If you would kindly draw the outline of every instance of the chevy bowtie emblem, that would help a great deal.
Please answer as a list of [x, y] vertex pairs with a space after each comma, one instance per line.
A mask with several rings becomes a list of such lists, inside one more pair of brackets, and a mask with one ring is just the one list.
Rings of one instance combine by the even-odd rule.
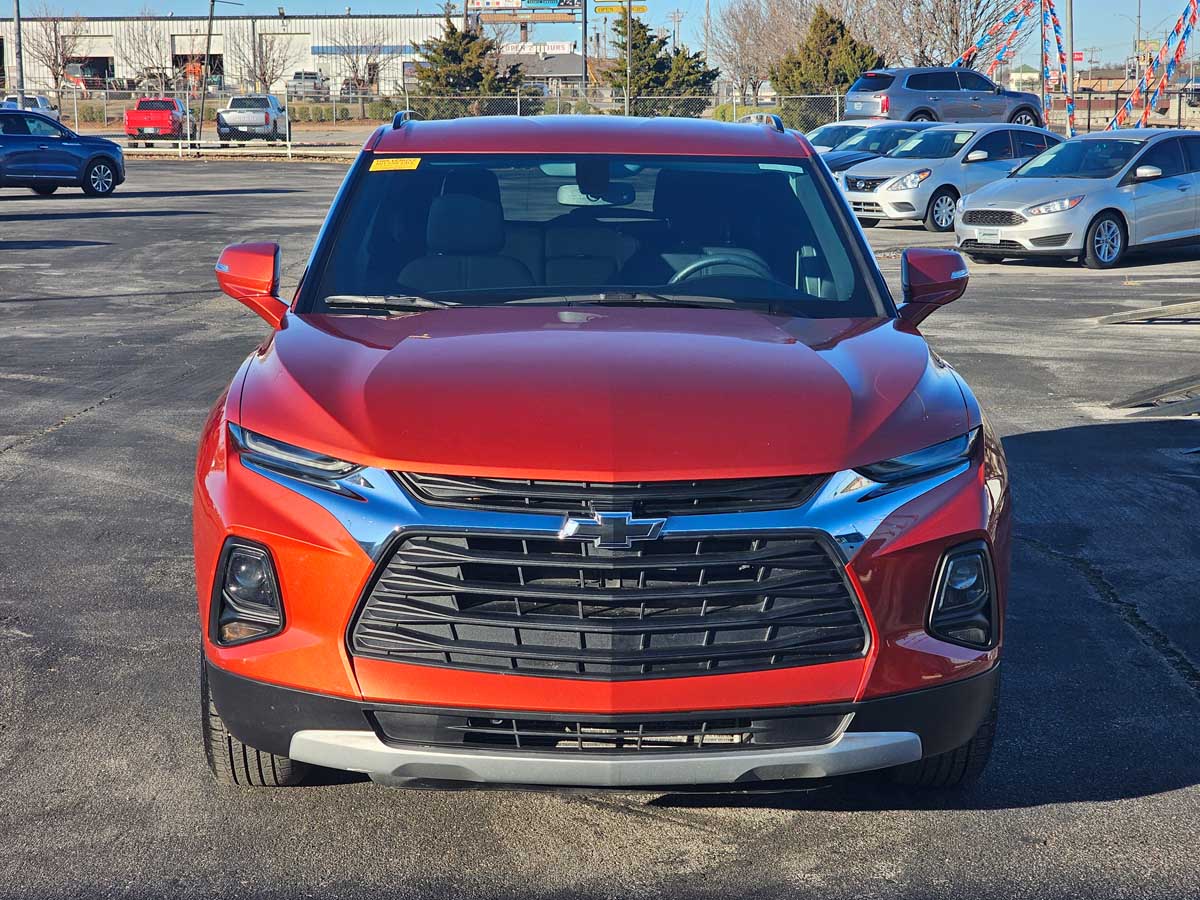
[[597, 548], [609, 549], [630, 548], [633, 541], [643, 541], [657, 538], [665, 522], [664, 518], [646, 519], [633, 519], [631, 513], [596, 512], [591, 518], [566, 517], [558, 534], [559, 539], [575, 539], [592, 540]]

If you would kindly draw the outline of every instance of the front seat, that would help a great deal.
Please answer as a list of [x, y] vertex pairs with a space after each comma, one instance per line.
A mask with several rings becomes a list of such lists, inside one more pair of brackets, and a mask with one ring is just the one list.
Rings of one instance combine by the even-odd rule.
[[517, 259], [499, 254], [505, 243], [505, 231], [502, 210], [496, 203], [466, 194], [444, 194], [432, 199], [426, 230], [427, 255], [411, 261], [398, 274], [400, 288], [418, 294], [448, 291], [527, 286], [534, 283], [529, 269]]

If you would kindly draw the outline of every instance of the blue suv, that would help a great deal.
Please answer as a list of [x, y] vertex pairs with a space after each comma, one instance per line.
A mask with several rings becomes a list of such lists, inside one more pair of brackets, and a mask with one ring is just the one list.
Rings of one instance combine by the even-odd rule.
[[60, 186], [79, 186], [87, 195], [102, 196], [111, 194], [125, 179], [125, 166], [121, 148], [114, 142], [103, 138], [79, 135], [46, 116], [25, 110], [0, 108], [0, 187], [28, 187], [41, 196], [53, 194]]

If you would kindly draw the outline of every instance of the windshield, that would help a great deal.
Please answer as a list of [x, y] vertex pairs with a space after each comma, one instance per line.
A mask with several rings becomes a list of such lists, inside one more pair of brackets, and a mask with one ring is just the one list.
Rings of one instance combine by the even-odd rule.
[[835, 147], [848, 139], [864, 130], [865, 126], [861, 125], [841, 124], [835, 124], [831, 123], [820, 127], [807, 134], [808, 139], [813, 146]]
[[955, 156], [974, 135], [974, 131], [931, 129], [914, 135], [900, 144], [886, 155], [895, 158], [911, 158], [932, 159], [949, 158]]
[[687, 157], [493, 156], [439, 154], [422, 157], [370, 156], [346, 189], [321, 242], [300, 304], [303, 311], [361, 312], [364, 307], [426, 303], [489, 305], [518, 302], [643, 303], [691, 302], [724, 307], [744, 306], [811, 317], [869, 317], [887, 315], [861, 237], [849, 226], [832, 188], [811, 159], [753, 160]]
[[1117, 175], [1145, 143], [1139, 141], [1124, 139], [1088, 139], [1067, 141], [1050, 148], [1032, 159], [1013, 173], [1012, 177], [1025, 178], [1058, 178], [1103, 179]]
[[896, 127], [882, 126], [863, 130], [836, 147], [837, 150], [854, 150], [873, 153], [881, 155], [886, 154], [922, 129], [916, 125]]

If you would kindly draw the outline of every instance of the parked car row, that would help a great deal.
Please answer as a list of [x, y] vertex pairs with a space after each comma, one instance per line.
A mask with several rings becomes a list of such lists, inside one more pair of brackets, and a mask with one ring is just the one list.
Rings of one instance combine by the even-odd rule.
[[846, 96], [845, 105], [847, 117], [881, 117], [895, 120], [949, 122], [1004, 122], [1029, 126], [1042, 125], [1040, 97], [1031, 93], [1007, 90], [980, 73], [969, 69], [947, 67], [879, 68], [865, 72], [854, 82]]

